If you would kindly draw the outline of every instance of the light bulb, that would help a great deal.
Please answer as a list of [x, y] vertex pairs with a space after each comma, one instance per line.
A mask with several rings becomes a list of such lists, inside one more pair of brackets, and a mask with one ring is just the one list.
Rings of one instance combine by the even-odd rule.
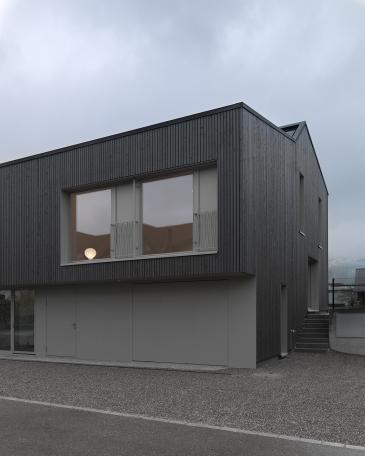
[[84, 254], [87, 259], [90, 260], [94, 259], [97, 253], [95, 249], [93, 248], [88, 248], [84, 250]]

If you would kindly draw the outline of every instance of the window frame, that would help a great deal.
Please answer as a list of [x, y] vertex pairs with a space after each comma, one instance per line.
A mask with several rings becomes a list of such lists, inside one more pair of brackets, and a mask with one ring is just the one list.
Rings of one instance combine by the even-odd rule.
[[[77, 197], [80, 195], [90, 194], [105, 191], [110, 191], [110, 212], [112, 212], [112, 201], [113, 187], [109, 186], [100, 187], [70, 192], [68, 195], [67, 208], [68, 216], [67, 227], [63, 227], [68, 231], [67, 235], [68, 239], [68, 257], [69, 261], [73, 263], [77, 263], [84, 260], [73, 260], [72, 257], [74, 252], [74, 248], [73, 244], [74, 240], [74, 237], [72, 233], [72, 227], [76, 232], [77, 226]], [[111, 227], [112, 213], [110, 217], [109, 228], [109, 233], [104, 233], [109, 235], [109, 256], [98, 258], [98, 260], [111, 258]], [[71, 214], [72, 210], [72, 197], [75, 196], [75, 215], [74, 221]], [[74, 223], [74, 228], [72, 225], [72, 220]], [[89, 246], [92, 247], [92, 245]]]
[[323, 201], [321, 197], [318, 197], [318, 228], [317, 226], [318, 235], [317, 233], [318, 239], [318, 247], [319, 249], [323, 249], [323, 223]]
[[[140, 191], [141, 192], [139, 200], [135, 202], [139, 205], [140, 224], [140, 228], [138, 232], [139, 240], [137, 240], [141, 247], [139, 252], [141, 256], [148, 256], [155, 255], [153, 256], [167, 255], [176, 256], [177, 254], [184, 253], [194, 252], [194, 225], [195, 203], [195, 178], [196, 172], [193, 170], [187, 170], [177, 173], [170, 174], [165, 176], [160, 176], [150, 179], [144, 179], [139, 182], [141, 188]], [[191, 212], [192, 220], [192, 246], [191, 250], [171, 252], [164, 252], [148, 254], [149, 253], [144, 253], [144, 238], [143, 234], [144, 218], [143, 209], [144, 203], [143, 184], [151, 182], [161, 181], [177, 177], [192, 175], [192, 188], [193, 192]]]
[[305, 219], [305, 185], [304, 176], [300, 171], [299, 173], [299, 188], [298, 193], [299, 193], [298, 197], [299, 201], [299, 218], [298, 222], [299, 227], [298, 231], [300, 235], [305, 236], [305, 229], [304, 225]]
[[[144, 260], [156, 258], [166, 258], [186, 256], [218, 254], [218, 216], [219, 212], [218, 201], [218, 171], [216, 162], [211, 164], [195, 168], [185, 168], [181, 170], [139, 178], [135, 178], [111, 184], [109, 183], [104, 186], [99, 186], [67, 190], [61, 191], [60, 250], [60, 266], [70, 266], [82, 264], [92, 264], [110, 262]], [[115, 256], [115, 245], [113, 246], [111, 233], [111, 239], [110, 258], [104, 258], [88, 260], [71, 261], [71, 242], [70, 233], [71, 213], [70, 208], [71, 194], [89, 192], [107, 189], [111, 189], [111, 226], [116, 223], [116, 217], [117, 193], [119, 188], [126, 188], [127, 184], [132, 186], [133, 235], [133, 255], [119, 258]], [[148, 182], [176, 177], [188, 174], [193, 174], [193, 242], [191, 251], [183, 251], [163, 253], [143, 254], [143, 216], [142, 212], [143, 202], [143, 197], [142, 186], [144, 182]], [[217, 219], [216, 224], [216, 243], [214, 248], [204, 250], [200, 248], [196, 239], [196, 218], [200, 212], [200, 173], [205, 170], [215, 169], [216, 189], [216, 215]]]
[[[27, 355], [35, 355], [36, 351], [36, 305], [35, 290], [30, 288], [18, 289], [5, 289], [1, 291], [10, 291], [10, 350], [4, 350], [0, 349], [0, 354], [4, 354]], [[34, 300], [33, 303], [33, 351], [16, 350], [15, 347], [15, 296], [16, 292], [23, 290], [32, 291]]]

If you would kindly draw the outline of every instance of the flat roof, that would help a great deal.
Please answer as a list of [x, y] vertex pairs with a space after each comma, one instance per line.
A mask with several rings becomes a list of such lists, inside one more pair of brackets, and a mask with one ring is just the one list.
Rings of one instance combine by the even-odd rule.
[[242, 102], [237, 103], [197, 113], [176, 118], [142, 127], [94, 139], [62, 147], [31, 155], [0, 163], [0, 167], [8, 166], [14, 164], [36, 159], [68, 151], [73, 149], [91, 145], [136, 134], [164, 127], [199, 118], [208, 116], [222, 112], [228, 111], [242, 107], [250, 112], [264, 122], [268, 124], [288, 138], [293, 140], [292, 136], [277, 126]]
[[[152, 130], [211, 115], [240, 108], [243, 108], [262, 121], [289, 139], [295, 142], [306, 125], [305, 121], [290, 124], [280, 127], [274, 124], [249, 106], [242, 102], [236, 103], [213, 109], [204, 111], [197, 113], [176, 118], [123, 132], [82, 142], [43, 152], [0, 163], [0, 168], [53, 155], [69, 151], [74, 149], [133, 135]], [[307, 128], [309, 136], [317, 161], [324, 184], [328, 193], [327, 187], [311, 137]]]

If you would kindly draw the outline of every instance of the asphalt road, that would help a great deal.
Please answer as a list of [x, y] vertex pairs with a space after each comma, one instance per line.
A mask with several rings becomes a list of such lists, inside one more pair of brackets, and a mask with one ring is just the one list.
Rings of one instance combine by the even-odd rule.
[[208, 423], [214, 425], [335, 442], [365, 446], [365, 357], [329, 352], [325, 354], [295, 352], [283, 360], [273, 359], [260, 364], [257, 369], [239, 369], [221, 373], [207, 373], [81, 365], [7, 360], [0, 360], [0, 396], [11, 396], [24, 399], [109, 410], [126, 413], [153, 416], [181, 421]]
[[339, 448], [267, 437], [239, 434], [226, 431], [214, 430], [133, 418], [124, 417], [77, 410], [57, 408], [50, 406], [0, 400], [0, 456], [72, 456], [76, 455], [99, 456], [129, 455], [138, 456], [146, 455], [151, 456], [197, 455], [201, 456], [228, 455], [293, 456], [309, 456], [365, 455], [364, 451]]

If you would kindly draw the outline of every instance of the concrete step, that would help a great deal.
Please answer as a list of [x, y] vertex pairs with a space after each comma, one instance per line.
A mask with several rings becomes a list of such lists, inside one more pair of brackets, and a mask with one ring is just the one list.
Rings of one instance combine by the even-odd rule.
[[328, 330], [329, 325], [328, 323], [324, 323], [310, 322], [306, 322], [303, 324], [303, 328], [327, 328]]
[[303, 325], [302, 330], [311, 330], [313, 329], [315, 331], [319, 330], [321, 331], [323, 330], [328, 331], [329, 327], [327, 324], [327, 326], [323, 325]]
[[328, 341], [326, 342], [320, 342], [322, 343], [314, 342], [297, 342], [296, 344], [296, 348], [318, 349], [327, 349], [329, 346]]
[[329, 350], [329, 315], [326, 313], [314, 313], [308, 312], [305, 318], [302, 328], [298, 331], [296, 339], [295, 351], [300, 352], [325, 353]]
[[329, 331], [329, 329], [327, 328], [323, 328], [319, 327], [321, 328], [303, 328], [298, 332], [301, 334], [309, 334], [311, 333], [324, 334], [328, 335]]
[[307, 338], [324, 338], [328, 339], [328, 332], [299, 332], [301, 333], [297, 333], [297, 339], [302, 337]]
[[301, 336], [303, 337], [297, 337], [296, 341], [297, 345], [299, 343], [327, 343], [328, 345], [328, 337], [305, 337]]
[[327, 320], [329, 319], [329, 315], [327, 314], [307, 314], [305, 318], [307, 319], [314, 320]]
[[329, 320], [327, 319], [307, 319], [307, 317], [304, 321], [304, 324], [329, 324]]
[[307, 337], [324, 338], [328, 338], [329, 334], [328, 331], [305, 331], [303, 332], [297, 333], [297, 338], [300, 337]]
[[310, 348], [297, 348], [296, 346], [295, 350], [296, 352], [313, 353], [326, 353], [328, 352], [328, 348], [316, 348], [318, 349]]
[[329, 319], [328, 318], [324, 319], [316, 318], [307, 318], [307, 316], [304, 320], [304, 324], [305, 322], [316, 323], [329, 323]]
[[329, 315], [326, 313], [312, 313], [308, 312], [306, 316], [302, 327], [300, 331], [298, 331], [296, 340], [295, 351], [300, 352], [325, 353], [329, 350]]

